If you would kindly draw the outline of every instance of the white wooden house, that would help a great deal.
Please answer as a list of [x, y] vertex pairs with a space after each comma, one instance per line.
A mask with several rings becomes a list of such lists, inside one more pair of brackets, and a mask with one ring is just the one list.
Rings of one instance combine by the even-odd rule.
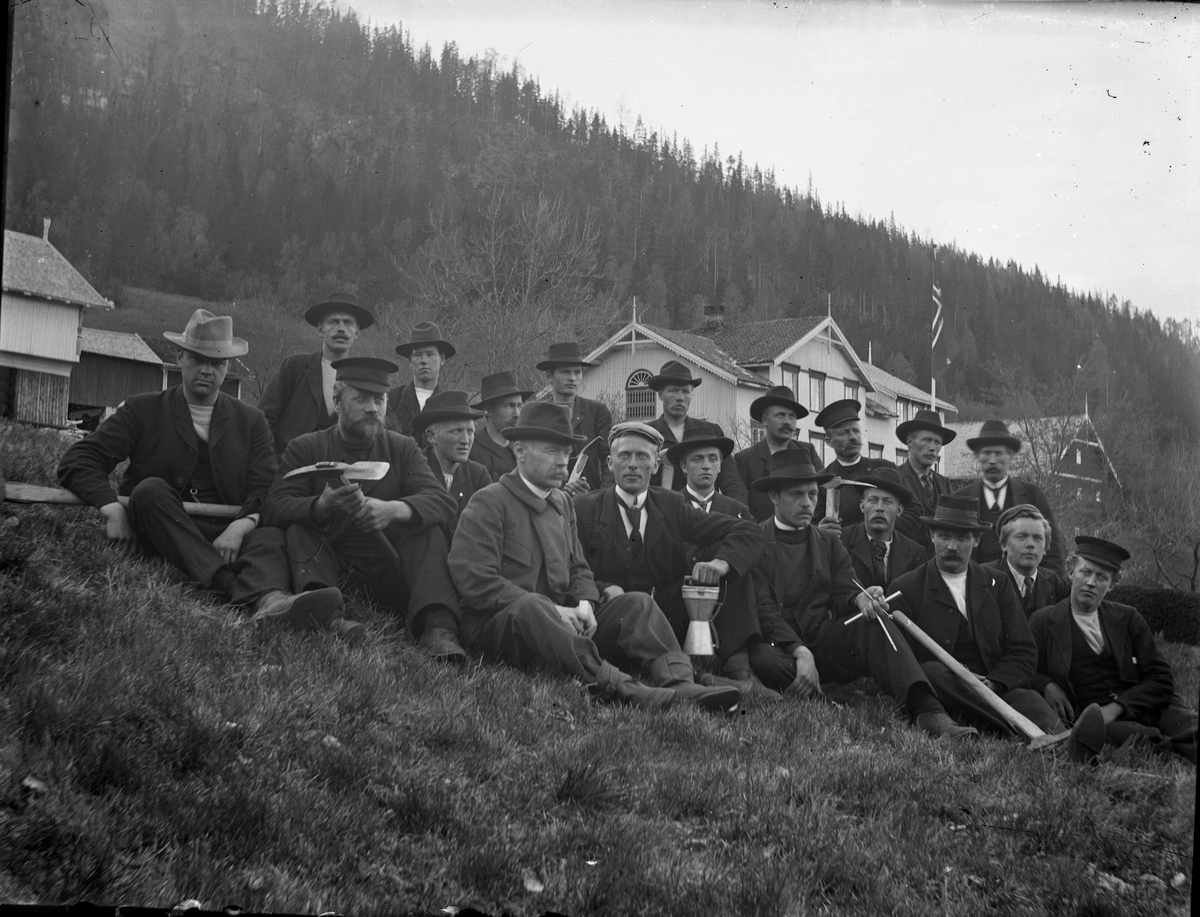
[[[583, 394], [617, 406], [614, 416], [648, 421], [659, 414], [662, 406], [646, 383], [668, 360], [677, 359], [691, 367], [695, 376], [705, 381], [693, 391], [690, 415], [720, 424], [742, 449], [763, 435], [760, 427], [749, 419], [749, 404], [774, 385], [788, 385], [812, 413], [800, 421], [799, 438], [811, 441], [827, 462], [834, 456], [825, 447], [823, 431], [812, 423], [825, 404], [850, 397], [863, 404], [864, 453], [900, 461], [906, 457], [894, 434], [896, 424], [929, 404], [929, 394], [861, 360], [831, 317], [811, 316], [726, 326], [717, 322], [684, 332], [631, 321], [587, 355], [587, 359], [601, 364], [585, 374]], [[938, 399], [939, 413], [956, 413], [955, 406]]]
[[85, 309], [112, 309], [114, 304], [103, 298], [47, 239], [4, 230], [3, 294], [0, 300], [0, 415], [35, 424], [62, 427], [67, 425], [71, 373], [79, 360]]

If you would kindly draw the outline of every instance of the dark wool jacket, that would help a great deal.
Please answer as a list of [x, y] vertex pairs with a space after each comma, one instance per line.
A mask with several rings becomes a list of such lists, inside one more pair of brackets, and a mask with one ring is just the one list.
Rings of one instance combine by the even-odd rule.
[[842, 527], [841, 539], [849, 554], [856, 577], [865, 586], [877, 585], [885, 588], [899, 576], [919, 567], [926, 561], [924, 549], [917, 543], [894, 530], [887, 565], [887, 582], [878, 581], [874, 573], [874, 560], [871, 552], [870, 537], [862, 522], [848, 528]]
[[498, 480], [503, 475], [516, 470], [516, 457], [510, 446], [502, 446], [496, 442], [487, 431], [485, 420], [477, 422], [475, 438], [470, 455], [471, 460], [484, 466], [491, 476], [493, 482]]
[[[121, 479], [118, 493], [127, 497], [138, 483], [149, 477], [163, 478], [185, 498], [198, 458], [198, 441], [181, 385], [167, 390], [130, 396], [96, 431], [69, 447], [58, 465], [58, 482], [92, 506], [100, 507], [118, 500], [109, 483], [109, 475], [120, 462], [130, 459]], [[269, 427], [261, 411], [221, 392], [214, 406], [208, 446], [214, 483], [224, 503], [240, 506], [240, 517], [260, 511], [277, 468]]]
[[[1033, 504], [1051, 524], [1051, 536], [1042, 565], [1061, 575], [1064, 570], [1066, 555], [1064, 538], [1047, 499], [1042, 491], [1034, 484], [1009, 476], [1008, 489], [1005, 499], [1005, 509], [1022, 504]], [[1001, 555], [998, 534], [994, 529], [983, 533], [979, 544], [972, 556], [972, 560], [982, 564], [999, 559]], [[983, 490], [984, 484], [979, 480], [966, 487], [954, 492], [953, 496], [970, 498], [976, 500], [981, 520], [988, 521], [987, 508]]]
[[[1134, 607], [1104, 600], [1097, 611], [1106, 643], [1110, 646], [1124, 687], [1111, 698], [1126, 708], [1126, 718], [1154, 725], [1162, 711], [1171, 703], [1174, 695], [1174, 683], [1171, 667], [1158, 650], [1149, 627]], [[1051, 681], [1066, 691], [1078, 714], [1079, 704], [1069, 679], [1072, 651], [1072, 617], [1069, 598], [1034, 613], [1029, 624], [1038, 649], [1037, 672], [1029, 686], [1041, 692]]]
[[[1056, 603], [1070, 596], [1070, 585], [1068, 581], [1053, 571], [1039, 566], [1034, 585], [1034, 595], [1032, 604], [1027, 613], [1027, 618], [1038, 610]], [[1013, 587], [1019, 603], [1025, 608], [1025, 600], [1021, 593], [1021, 586], [1014, 577], [1006, 561], [1002, 558], [982, 565], [988, 569], [992, 569], [1007, 575]]]
[[[981, 674], [1002, 687], [1006, 691], [1027, 686], [1035, 671], [1037, 651], [1028, 623], [1008, 577], [969, 561], [966, 600], [970, 623], [985, 671]], [[962, 617], [946, 582], [932, 560], [893, 581], [888, 592], [900, 590], [902, 595], [891, 603], [892, 609], [903, 612], [930, 637], [951, 654], [955, 646]], [[919, 662], [933, 661], [935, 656], [910, 637], [909, 641]]]
[[[748, 502], [747, 485], [743, 482], [732, 456], [723, 460], [715, 482], [716, 489], [722, 494], [744, 504]], [[686, 438], [688, 432], [697, 429], [702, 429], [710, 436], [723, 438], [725, 434], [720, 426], [712, 422], [686, 417], [684, 423], [684, 434]], [[648, 424], [664, 436], [664, 448], [677, 444], [678, 441], [663, 415], [660, 415]], [[686, 484], [686, 476], [677, 465], [673, 475], [671, 490], [682, 491]], [[652, 486], [661, 486], [663, 472], [661, 467], [651, 479]]]
[[[388, 412], [390, 416], [388, 422], [388, 429], [393, 429], [407, 436], [413, 436], [413, 419], [420, 411], [420, 403], [416, 395], [414, 383], [410, 382], [394, 387], [388, 392]], [[439, 381], [433, 391], [433, 395], [443, 391], [439, 377]]]
[[[837, 476], [844, 480], [859, 480], [870, 475], [877, 469], [887, 467], [895, 468], [895, 464], [883, 458], [873, 458], [862, 456], [857, 463], [849, 468], [840, 465], [836, 459], [820, 470]], [[841, 488], [839, 492], [838, 517], [843, 528], [861, 523], [864, 518], [860, 506], [862, 491], [856, 488]], [[819, 493], [818, 504], [814, 519], [817, 524], [825, 517], [827, 502], [830, 491], [822, 487]]]
[[914, 495], [913, 501], [906, 506], [896, 525], [896, 530], [923, 546], [927, 558], [933, 558], [932, 542], [927, 527], [919, 521], [921, 516], [932, 517], [935, 513], [937, 498], [944, 494], [951, 493], [952, 487], [948, 478], [935, 472], [933, 476], [933, 505], [928, 504], [920, 478], [908, 460], [898, 466], [904, 484]]
[[[752, 486], [753, 482], [770, 474], [770, 451], [765, 438], [750, 447], [733, 454], [732, 459], [747, 491], [747, 504], [754, 519], [759, 523], [774, 516], [774, 508], [768, 494], [755, 491]], [[811, 444], [790, 440], [787, 448], [807, 449], [809, 456], [809, 460], [813, 467], [818, 469], [822, 466], [820, 460]]]
[[[458, 519], [473, 494], [494, 481], [485, 466], [468, 459], [465, 463], [459, 464], [455, 471], [449, 493], [456, 500], [457, 508], [452, 525], [447, 534], [447, 542], [449, 543]], [[444, 483], [445, 479], [438, 458], [430, 446], [425, 451], [426, 460], [434, 477]]]

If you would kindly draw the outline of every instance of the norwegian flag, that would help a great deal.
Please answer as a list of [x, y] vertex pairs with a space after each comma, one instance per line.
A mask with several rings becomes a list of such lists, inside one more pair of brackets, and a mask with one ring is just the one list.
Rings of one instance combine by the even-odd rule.
[[[931, 374], [934, 381], [938, 380], [949, 361], [939, 350], [939, 343], [941, 339], [944, 326], [943, 305], [941, 298], [942, 290], [936, 283], [932, 283], [932, 300], [934, 308], [932, 323], [931, 364]], [[945, 349], [943, 344], [941, 351]]]

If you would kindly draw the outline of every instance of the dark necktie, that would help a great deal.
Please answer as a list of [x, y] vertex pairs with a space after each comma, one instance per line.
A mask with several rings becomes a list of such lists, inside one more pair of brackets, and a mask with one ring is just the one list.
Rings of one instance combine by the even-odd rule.
[[640, 545], [642, 542], [640, 531], [641, 513], [641, 508], [636, 506], [626, 506], [626, 512], [631, 525], [631, 529], [629, 538], [632, 545]]
[[712, 501], [712, 497], [709, 497], [707, 500], [699, 498], [693, 495], [689, 494], [689, 499], [697, 509], [707, 512]]
[[988, 511], [999, 513], [1003, 511], [1003, 506], [1000, 499], [1002, 488], [993, 488], [987, 485], [984, 485], [991, 494], [995, 505]]
[[1023, 593], [1024, 605], [1026, 611], [1034, 610], [1031, 607], [1034, 600], [1034, 592], [1035, 582], [1031, 576], [1024, 576], [1024, 589]]
[[875, 585], [887, 586], [887, 576], [886, 559], [887, 547], [885, 543], [876, 539], [870, 539], [873, 562]]
[[930, 470], [922, 475], [921, 480], [926, 502], [926, 506], [932, 510], [936, 505], [936, 497], [933, 480], [933, 472]]

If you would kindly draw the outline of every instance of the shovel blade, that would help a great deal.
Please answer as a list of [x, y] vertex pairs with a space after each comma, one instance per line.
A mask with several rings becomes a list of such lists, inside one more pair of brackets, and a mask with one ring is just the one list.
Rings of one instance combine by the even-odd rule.
[[385, 462], [362, 461], [354, 463], [324, 461], [292, 470], [284, 475], [285, 479], [303, 477], [321, 480], [336, 480], [344, 476], [347, 481], [374, 481], [382, 479], [390, 470], [390, 463]]

